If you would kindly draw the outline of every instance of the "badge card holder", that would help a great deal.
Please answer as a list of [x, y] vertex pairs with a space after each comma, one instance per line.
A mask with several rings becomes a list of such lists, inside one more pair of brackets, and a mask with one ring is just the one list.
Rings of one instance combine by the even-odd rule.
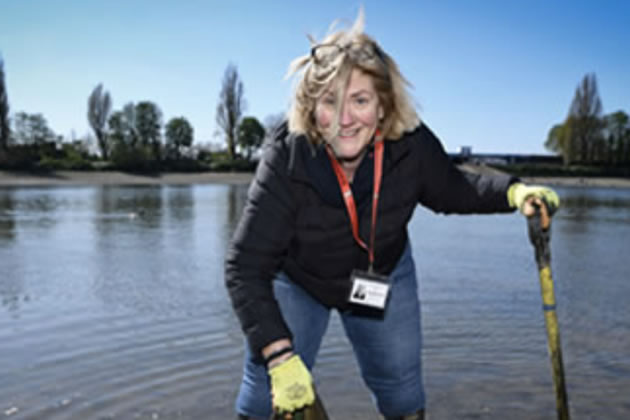
[[383, 317], [388, 301], [391, 288], [387, 277], [374, 273], [370, 273], [360, 270], [353, 270], [350, 278], [351, 282], [350, 293], [348, 299], [353, 313], [358, 315]]

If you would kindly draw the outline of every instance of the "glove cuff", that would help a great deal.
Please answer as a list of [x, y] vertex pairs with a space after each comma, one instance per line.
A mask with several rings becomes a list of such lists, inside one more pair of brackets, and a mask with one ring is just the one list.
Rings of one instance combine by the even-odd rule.
[[517, 208], [518, 206], [517, 199], [518, 189], [519, 191], [525, 185], [523, 183], [517, 182], [518, 183], [513, 183], [508, 189], [507, 194], [507, 198], [509, 206], [513, 208]]
[[294, 351], [293, 347], [289, 345], [273, 352], [266, 357], [264, 358], [264, 362], [267, 367], [269, 367], [270, 363], [277, 358], [288, 353], [290, 353]]

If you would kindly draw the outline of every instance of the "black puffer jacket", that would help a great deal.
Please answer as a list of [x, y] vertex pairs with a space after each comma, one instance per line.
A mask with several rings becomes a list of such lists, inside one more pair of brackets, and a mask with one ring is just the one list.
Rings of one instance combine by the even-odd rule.
[[[354, 268], [367, 269], [369, 255], [355, 241], [336, 177], [323, 147], [313, 147], [305, 137], [288, 134], [285, 124], [274, 133], [249, 189], [248, 201], [226, 256], [225, 280], [234, 308], [254, 354], [258, 355], [264, 346], [277, 339], [291, 337], [273, 296], [271, 281], [278, 270], [284, 270], [290, 278], [327, 306], [344, 309], [350, 286], [349, 275]], [[421, 125], [398, 141], [385, 141], [382, 183], [378, 208], [375, 245], [375, 271], [386, 275], [392, 271], [407, 242], [407, 225], [418, 203], [440, 213], [483, 213], [512, 211], [507, 202], [507, 189], [514, 179], [510, 177], [487, 177], [460, 172], [450, 161], [439, 141], [426, 125]], [[368, 243], [371, 220], [371, 194], [373, 171], [373, 160], [370, 152], [356, 171], [352, 187], [359, 213], [361, 239]]]

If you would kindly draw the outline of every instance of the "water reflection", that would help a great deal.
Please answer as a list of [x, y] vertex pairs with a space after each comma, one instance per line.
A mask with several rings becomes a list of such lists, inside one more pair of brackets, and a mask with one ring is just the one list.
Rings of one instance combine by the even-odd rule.
[[247, 194], [248, 188], [242, 185], [230, 185], [228, 192], [228, 204], [227, 221], [229, 226], [235, 227], [238, 222], [240, 218], [246, 202], [247, 198]]
[[[103, 418], [114, 412], [121, 418], [150, 418], [156, 412], [160, 418], [232, 418], [232, 404], [241, 367], [242, 335], [223, 285], [223, 262], [226, 245], [243, 211], [247, 193], [246, 185], [202, 185], [175, 187], [122, 187], [0, 190], [0, 375], [0, 407], [19, 406], [18, 417], [66, 419]], [[426, 379], [432, 418], [501, 418], [506, 411], [514, 419], [552, 417], [554, 407], [538, 281], [524, 220], [516, 215], [443, 217], [424, 211], [415, 214], [409, 229], [420, 274], [425, 342]], [[552, 259], [570, 396], [577, 412], [591, 418], [625, 418], [630, 410], [626, 405], [630, 366], [630, 287], [626, 245], [630, 229], [630, 191], [558, 188], [564, 206], [553, 222]], [[321, 391], [335, 418], [376, 418], [340, 323], [334, 320], [324, 342], [317, 374]], [[54, 405], [67, 398], [73, 401], [66, 406]]]
[[626, 189], [611, 189], [601, 188], [597, 189], [575, 188], [557, 188], [558, 192], [561, 198], [562, 209], [561, 213], [581, 221], [585, 221], [597, 214], [598, 220], [604, 220], [612, 218], [612, 220], [630, 222], [630, 191]]
[[618, 193], [613, 196], [608, 197], [604, 196], [599, 196], [590, 194], [586, 194], [582, 192], [576, 192], [578, 193], [567, 194], [562, 202], [563, 206], [569, 209], [578, 208], [612, 207], [627, 210], [630, 206], [630, 197], [627, 198], [622, 196], [620, 197]]
[[71, 206], [71, 202], [70, 197], [59, 197], [53, 190], [43, 189], [13, 189], [14, 213], [14, 217], [19, 224], [32, 229], [38, 229], [43, 233], [47, 233], [54, 229], [59, 219], [59, 212]]
[[5, 251], [3, 246], [0, 246], [0, 305], [4, 308], [14, 317], [18, 317], [23, 304], [30, 301], [30, 297], [24, 286], [24, 268], [19, 264], [19, 260], [12, 259], [10, 254]]
[[164, 190], [161, 186], [133, 187], [109, 186], [104, 186], [94, 190], [94, 207], [96, 219], [99, 229], [103, 229], [103, 233], [115, 226], [125, 219], [133, 220], [137, 219], [141, 221], [144, 227], [153, 228], [160, 228], [163, 215], [163, 200]]
[[169, 220], [189, 225], [195, 216], [194, 210], [195, 208], [194, 203], [193, 186], [178, 186], [176, 187], [167, 187], [165, 190], [167, 198], [167, 211], [168, 209]]
[[16, 232], [15, 231], [15, 220], [14, 216], [15, 212], [15, 204], [14, 193], [12, 189], [0, 189], [0, 246], [4, 245], [4, 240], [11, 240], [15, 239]]
[[94, 283], [92, 290], [97, 298], [113, 309], [122, 308], [138, 310], [152, 310], [155, 300], [151, 298], [152, 292], [161, 286], [164, 273], [164, 237], [167, 233], [164, 224], [165, 213], [165, 189], [159, 186], [132, 187], [107, 186], [95, 190], [95, 209], [93, 223], [96, 230], [96, 247], [98, 255], [96, 259], [93, 275]]
[[30, 296], [26, 292], [24, 286], [24, 272], [23, 268], [17, 259], [12, 257], [12, 247], [16, 246], [16, 242], [18, 238], [16, 218], [18, 214], [19, 200], [14, 189], [9, 188], [5, 189], [1, 187], [0, 192], [0, 304], [4, 308], [14, 317], [18, 317], [23, 303], [30, 301]]
[[221, 223], [222, 237], [226, 245], [231, 239], [240, 219], [247, 201], [248, 185], [228, 185], [226, 194], [225, 223]]

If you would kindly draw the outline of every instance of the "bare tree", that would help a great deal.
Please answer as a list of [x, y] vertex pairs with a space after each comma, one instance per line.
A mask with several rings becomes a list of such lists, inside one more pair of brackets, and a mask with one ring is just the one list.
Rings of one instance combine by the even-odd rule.
[[2, 158], [8, 147], [11, 135], [11, 130], [9, 120], [9, 108], [8, 97], [5, 84], [4, 61], [0, 56], [0, 158]]
[[224, 135], [228, 148], [229, 157], [233, 160], [236, 154], [235, 152], [238, 136], [237, 130], [242, 116], [246, 106], [243, 94], [243, 84], [239, 77], [236, 65], [229, 63], [225, 71], [219, 101], [216, 112], [216, 121], [219, 126], [220, 130]]
[[586, 74], [577, 89], [569, 112], [569, 117], [566, 124], [570, 124], [571, 142], [571, 147], [578, 151], [579, 160], [583, 163], [588, 163], [594, 160], [596, 147], [602, 136], [602, 118], [601, 120], [602, 106], [598, 92], [596, 78], [595, 74]]
[[109, 157], [109, 151], [110, 147], [107, 136], [106, 127], [111, 109], [111, 98], [109, 92], [104, 91], [101, 83], [91, 93], [88, 100], [88, 121], [95, 134], [102, 157], [106, 161]]

